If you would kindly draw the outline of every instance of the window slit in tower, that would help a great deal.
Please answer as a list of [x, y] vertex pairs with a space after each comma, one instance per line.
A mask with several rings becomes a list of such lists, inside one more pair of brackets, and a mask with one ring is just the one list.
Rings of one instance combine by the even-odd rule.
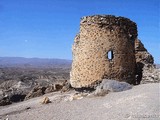
[[112, 60], [114, 56], [113, 55], [113, 51], [111, 50], [107, 52], [107, 58], [110, 60]]

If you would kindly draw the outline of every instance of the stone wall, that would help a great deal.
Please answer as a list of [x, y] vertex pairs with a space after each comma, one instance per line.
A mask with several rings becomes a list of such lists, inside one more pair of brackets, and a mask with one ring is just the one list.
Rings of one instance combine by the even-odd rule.
[[[114, 79], [120, 81], [125, 81], [131, 83], [133, 83], [135, 79], [135, 66], [136, 66], [134, 46], [135, 38], [137, 38], [137, 27], [135, 23], [126, 18], [106, 15], [102, 16], [101, 15], [98, 15], [94, 16], [90, 16], [84, 17], [81, 19], [80, 26], [80, 30], [79, 34], [75, 37], [74, 43], [72, 49], [73, 54], [73, 58], [72, 69], [70, 75], [70, 82], [72, 86], [76, 88], [87, 87], [91, 87], [95, 84], [101, 80], [105, 78], [110, 79]], [[107, 55], [110, 54], [110, 56]]]

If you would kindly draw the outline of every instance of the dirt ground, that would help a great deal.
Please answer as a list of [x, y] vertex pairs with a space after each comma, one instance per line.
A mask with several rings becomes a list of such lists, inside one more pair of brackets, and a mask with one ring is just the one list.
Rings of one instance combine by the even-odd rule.
[[[160, 84], [158, 83], [153, 83], [151, 84], [146, 84], [135, 86], [131, 89], [126, 91], [120, 92], [112, 92], [103, 97], [80, 97], [79, 99], [75, 100], [71, 99], [73, 98], [74, 91], [71, 91], [66, 93], [62, 93], [58, 92], [54, 93], [46, 94], [43, 96], [31, 99], [23, 102], [17, 103], [7, 106], [1, 106], [0, 109], [0, 120], [142, 120], [159, 120], [160, 118]], [[49, 97], [51, 103], [47, 104], [41, 104], [41, 102], [45, 96]]]

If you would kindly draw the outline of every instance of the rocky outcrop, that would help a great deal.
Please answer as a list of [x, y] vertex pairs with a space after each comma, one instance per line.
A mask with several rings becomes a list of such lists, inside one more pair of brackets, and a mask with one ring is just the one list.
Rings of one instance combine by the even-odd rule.
[[8, 105], [13, 103], [6, 97], [4, 97], [0, 96], [0, 106], [3, 106]]
[[66, 80], [65, 81], [61, 81], [60, 83], [60, 81], [54, 84], [47, 86], [46, 91], [45, 89], [45, 93], [55, 92], [58, 91], [65, 92], [70, 90], [71, 88], [71, 87], [70, 83]]
[[10, 80], [6, 81], [1, 84], [0, 85], [1, 92], [0, 96], [1, 100], [0, 100], [2, 104], [0, 105], [6, 105], [10, 104], [14, 102], [19, 102], [24, 100], [26, 96], [32, 88], [33, 86], [29, 83], [31, 82], [25, 82], [14, 80]]
[[59, 84], [54, 84], [49, 86], [48, 86], [46, 90], [45, 89], [45, 93], [48, 93], [58, 91], [62, 89], [63, 87], [63, 85]]
[[137, 84], [143, 83], [141, 84], [147, 83], [151, 83], [160, 82], [160, 70], [156, 68], [156, 66], [154, 64], [154, 59], [153, 57], [147, 50], [144, 46], [142, 42], [138, 39], [136, 39], [135, 42], [135, 49], [136, 65], [136, 78]]
[[0, 106], [8, 105], [14, 102], [18, 102], [23, 101], [26, 95], [22, 90], [18, 89], [15, 89], [11, 88], [7, 90], [1, 90], [0, 99]]
[[48, 85], [49, 86], [39, 86], [39, 85], [35, 87], [29, 92], [25, 98], [25, 100], [27, 100], [31, 98], [38, 97], [47, 93], [54, 92], [58, 91], [65, 92], [70, 90], [70, 85], [67, 80], [63, 80], [65, 81], [57, 81], [56, 83]]
[[0, 84], [0, 89], [6, 90], [10, 88], [13, 88], [11, 87], [15, 85], [19, 82], [16, 80], [6, 80], [8, 81], [4, 81], [4, 82]]
[[136, 62], [138, 63], [149, 64], [153, 64], [154, 62], [153, 56], [150, 54], [144, 46], [142, 42], [138, 39], [136, 39], [135, 42], [135, 50]]
[[38, 86], [37, 86], [33, 88], [34, 89], [30, 91], [25, 98], [25, 100], [36, 97], [38, 97], [45, 94], [46, 87]]
[[[11, 104], [11, 103], [15, 102], [19, 102], [25, 100], [31, 99], [32, 98], [41, 96], [47, 93], [54, 92], [58, 91], [63, 92], [69, 91], [71, 88], [70, 83], [66, 80], [57, 81], [51, 84], [50, 83], [49, 81], [45, 80], [37, 80], [37, 86], [35, 83], [36, 86], [31, 86], [33, 85], [29, 83], [31, 82], [26, 82], [10, 80], [11, 81], [6, 81], [1, 84], [0, 87], [0, 106], [5, 105]], [[36, 81], [33, 81], [34, 84]]]

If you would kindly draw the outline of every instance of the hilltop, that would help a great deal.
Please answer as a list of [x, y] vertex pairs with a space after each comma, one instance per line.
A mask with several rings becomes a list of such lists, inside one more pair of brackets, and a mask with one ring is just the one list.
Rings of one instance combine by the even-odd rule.
[[41, 104], [41, 100], [45, 97], [43, 96], [32, 99], [22, 102], [14, 104], [7, 106], [3, 106], [5, 107], [0, 106], [0, 119], [26, 120], [30, 119], [31, 120], [82, 120], [95, 120], [93, 119], [100, 120], [129, 120], [127, 119], [135, 120], [146, 119], [155, 120], [159, 120], [159, 110], [160, 106], [159, 101], [159, 83], [149, 83], [151, 84], [146, 84], [135, 86], [131, 89], [126, 91], [118, 92], [114, 92], [110, 93], [103, 97], [86, 97], [82, 99], [70, 101], [71, 96], [72, 98], [73, 92], [66, 93], [60, 94], [59, 92], [47, 94], [46, 96], [48, 96], [51, 101], [51, 103], [47, 104]]

